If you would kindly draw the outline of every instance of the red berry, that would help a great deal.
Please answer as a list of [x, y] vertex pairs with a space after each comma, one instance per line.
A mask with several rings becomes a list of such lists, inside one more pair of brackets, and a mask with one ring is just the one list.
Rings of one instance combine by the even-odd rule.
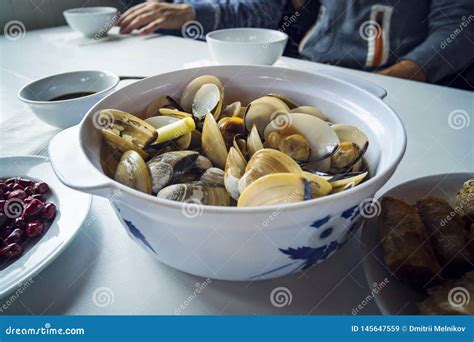
[[16, 243], [20, 243], [22, 240], [24, 236], [24, 231], [18, 228], [17, 228], [5, 239], [5, 243], [7, 244]]
[[26, 223], [25, 219], [22, 217], [18, 217], [13, 220], [12, 226], [16, 228], [23, 229], [25, 227]]
[[27, 186], [29, 187], [25, 187], [24, 190], [27, 195], [27, 196], [31, 196], [34, 195], [34, 186]]
[[17, 177], [13, 177], [8, 179], [4, 182], [7, 184], [15, 184], [18, 178]]
[[6, 226], [7, 220], [7, 219], [6, 215], [0, 212], [0, 228], [2, 228], [5, 224]]
[[36, 220], [28, 223], [25, 230], [27, 237], [35, 237], [41, 235], [44, 229], [44, 225], [40, 220]]
[[24, 190], [18, 189], [10, 192], [7, 198], [10, 199], [14, 198], [22, 200], [24, 200], [27, 196]]
[[14, 184], [12, 188], [13, 192], [15, 190], [24, 190], [24, 187], [19, 184]]
[[46, 197], [45, 199], [44, 195], [40, 194], [35, 194], [31, 196], [31, 198], [40, 200], [40, 201], [44, 202], [46, 201]]
[[23, 213], [23, 217], [25, 218], [29, 218], [37, 215], [42, 211], [44, 206], [43, 202], [37, 199], [33, 199], [27, 203], [24, 209]]
[[8, 259], [14, 258], [19, 256], [23, 251], [22, 247], [17, 243], [11, 243], [0, 249], [0, 257], [2, 257]]
[[47, 183], [43, 182], [38, 182], [40, 183], [36, 183], [35, 188], [35, 193], [38, 194], [42, 194], [46, 193], [49, 189], [49, 187]]
[[24, 188], [31, 186], [34, 186], [35, 183], [32, 181], [27, 179], [21, 178], [19, 178], [16, 183], [20, 185]]
[[46, 202], [42, 211], [42, 217], [47, 220], [49, 220], [55, 217], [56, 211], [56, 207], [53, 203], [49, 202]]

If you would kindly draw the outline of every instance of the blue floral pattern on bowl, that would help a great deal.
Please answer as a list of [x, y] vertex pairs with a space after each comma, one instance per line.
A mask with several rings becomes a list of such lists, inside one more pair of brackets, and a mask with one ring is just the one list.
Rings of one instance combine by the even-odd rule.
[[[329, 215], [321, 219], [315, 221], [308, 226], [312, 229], [316, 229], [322, 231], [318, 238], [324, 241], [324, 245], [316, 247], [304, 246], [289, 247], [285, 249], [281, 248], [278, 250], [287, 256], [292, 261], [284, 265], [259, 274], [250, 279], [253, 280], [263, 277], [286, 268], [291, 270], [285, 274], [291, 274], [301, 270], [307, 269], [313, 265], [322, 262], [330, 256], [337, 250], [343, 246], [359, 227], [361, 223], [359, 219], [361, 218], [359, 206], [354, 206], [343, 211], [340, 215], [333, 216]], [[333, 236], [335, 232], [340, 225], [344, 227], [350, 226], [337, 236]]]
[[146, 239], [145, 237], [137, 227], [130, 221], [125, 219], [120, 212], [120, 210], [114, 203], [113, 205], [119, 215], [120, 219], [125, 223], [128, 228], [129, 232], [147, 248], [153, 252], [153, 253], [158, 254], [155, 250], [151, 245]]

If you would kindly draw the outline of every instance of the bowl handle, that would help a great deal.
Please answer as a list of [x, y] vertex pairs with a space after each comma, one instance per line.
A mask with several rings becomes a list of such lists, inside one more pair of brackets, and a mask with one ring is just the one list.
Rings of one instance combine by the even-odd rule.
[[374, 83], [358, 77], [349, 74], [345, 72], [338, 71], [329, 69], [319, 69], [317, 72], [321, 74], [333, 77], [344, 81], [352, 84], [367, 91], [377, 97], [381, 99], [385, 98], [387, 95], [387, 91], [382, 87]]
[[[79, 124], [70, 128], [63, 130], [52, 138], [48, 146], [49, 157], [54, 171], [62, 183], [71, 188], [88, 193], [104, 197], [108, 197], [113, 186], [108, 178], [97, 170], [88, 159], [81, 147], [79, 145]], [[70, 153], [74, 150], [74, 154]]]

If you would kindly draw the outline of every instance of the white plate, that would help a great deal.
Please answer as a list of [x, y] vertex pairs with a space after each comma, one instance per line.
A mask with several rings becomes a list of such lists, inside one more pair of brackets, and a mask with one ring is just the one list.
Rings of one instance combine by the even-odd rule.
[[48, 159], [43, 157], [23, 156], [19, 157], [0, 157], [0, 179], [18, 176], [47, 182], [51, 189], [48, 195], [48, 200], [52, 202], [57, 206], [58, 212], [53, 222], [44, 235], [33, 245], [27, 245], [26, 250], [20, 258], [6, 266], [0, 267], [0, 297], [4, 296], [18, 287], [37, 274], [48, 265], [66, 248], [76, 235], [89, 210], [91, 203], [91, 196], [87, 194], [71, 189], [62, 184], [53, 171]]
[[[384, 254], [379, 235], [379, 216], [372, 218], [365, 221], [362, 233], [362, 247], [365, 257], [363, 264], [366, 276], [369, 286], [373, 288], [374, 284], [378, 284], [372, 292], [376, 302], [383, 314], [388, 315], [395, 315], [400, 314], [407, 315], [419, 313], [416, 304], [423, 300], [423, 296], [419, 294], [393, 277], [384, 262]], [[401, 184], [391, 189], [379, 197], [390, 196], [414, 204], [417, 200], [427, 196], [432, 196], [442, 198], [446, 200], [452, 205], [454, 204], [457, 191], [460, 189], [465, 181], [473, 177], [471, 173], [455, 173], [453, 174], [444, 174], [429, 176], [412, 180]], [[384, 281], [387, 277], [388, 281]]]

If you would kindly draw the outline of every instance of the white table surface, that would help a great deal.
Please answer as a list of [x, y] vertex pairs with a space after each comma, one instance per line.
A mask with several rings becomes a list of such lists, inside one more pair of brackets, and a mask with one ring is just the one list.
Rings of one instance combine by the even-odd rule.
[[[95, 197], [88, 217], [77, 237], [62, 255], [36, 277], [24, 293], [7, 306], [6, 314], [173, 314], [180, 305], [187, 303], [180, 314], [277, 314], [349, 314], [369, 293], [362, 266], [363, 256], [356, 236], [342, 250], [325, 262], [312, 268], [305, 273], [273, 280], [249, 283], [213, 281], [193, 300], [189, 300], [198, 283], [202, 283], [204, 279], [177, 271], [157, 261], [129, 239], [106, 199]], [[14, 42], [0, 37], [0, 155], [17, 155], [37, 153], [57, 131], [36, 119], [27, 107], [17, 100], [16, 95], [21, 87], [34, 79], [61, 72], [84, 69], [105, 69], [120, 75], [149, 76], [178, 69], [213, 64], [205, 43], [182, 38], [159, 36], [145, 37], [111, 35], [108, 39], [91, 44], [67, 27], [27, 32], [24, 38]], [[412, 178], [437, 173], [474, 171], [474, 124], [472, 114], [474, 103], [474, 93], [376, 75], [282, 57], [275, 65], [310, 71], [327, 68], [345, 71], [379, 84], [389, 92], [386, 101], [401, 117], [407, 129], [408, 145], [406, 154], [394, 176], [381, 191]], [[287, 287], [292, 293], [292, 304], [281, 308], [274, 307], [270, 301], [270, 291], [279, 286]], [[114, 298], [105, 307], [94, 305], [94, 292], [106, 287]], [[455, 110], [470, 122], [462, 129], [453, 129], [449, 123], [449, 116]], [[376, 304], [371, 300], [359, 314], [380, 314]], [[2, 298], [0, 306], [7, 302], [8, 298]]]

